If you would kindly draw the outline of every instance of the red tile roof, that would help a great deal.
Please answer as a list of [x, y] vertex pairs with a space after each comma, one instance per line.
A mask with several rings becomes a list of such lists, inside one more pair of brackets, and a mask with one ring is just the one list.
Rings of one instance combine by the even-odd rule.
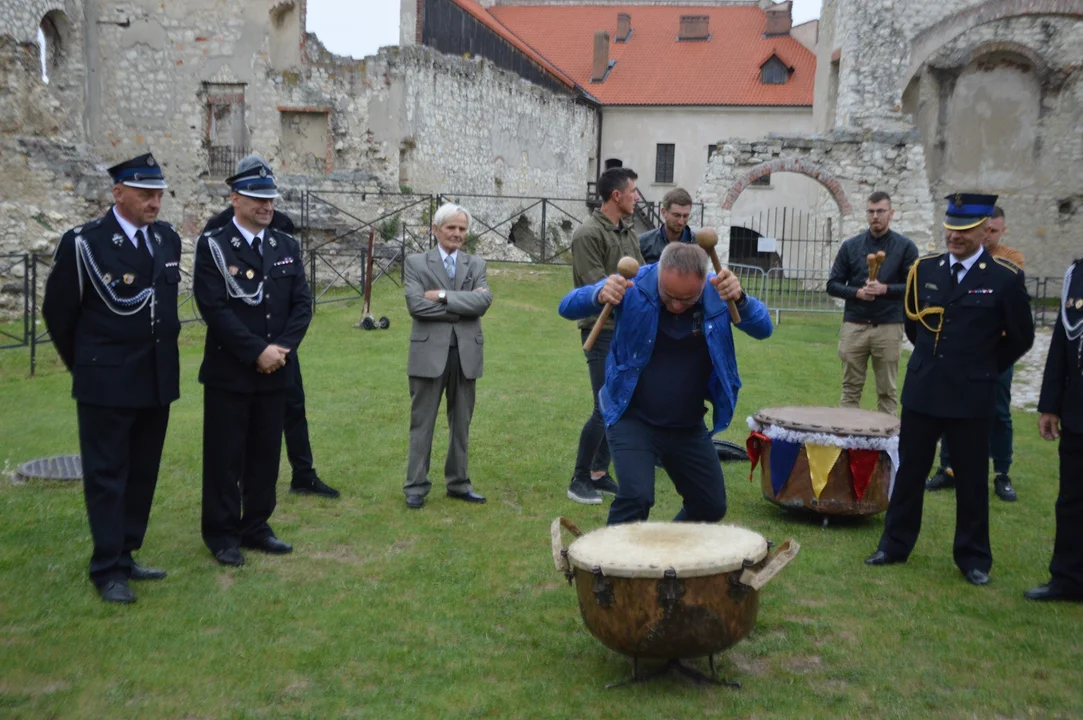
[[[557, 68], [561, 79], [569, 78], [605, 105], [699, 105], [812, 106], [816, 60], [814, 54], [790, 36], [764, 37], [766, 13], [756, 6], [651, 6], [639, 5], [495, 6], [486, 10], [472, 0], [453, 0], [515, 46], [549, 66]], [[610, 35], [610, 59], [617, 61], [603, 83], [592, 83], [593, 37], [596, 30], [607, 30]], [[708, 15], [711, 38], [707, 41], [677, 41], [681, 15]], [[785, 85], [765, 85], [760, 83], [760, 65], [774, 53], [795, 70]], [[614, 42], [618, 12], [631, 15], [632, 34], [627, 43]]]

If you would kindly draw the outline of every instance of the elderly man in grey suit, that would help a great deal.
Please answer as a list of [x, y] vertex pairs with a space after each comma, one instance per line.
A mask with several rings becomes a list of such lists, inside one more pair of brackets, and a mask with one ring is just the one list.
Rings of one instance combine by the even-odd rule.
[[475, 385], [483, 370], [483, 339], [480, 320], [493, 302], [487, 286], [485, 260], [460, 252], [472, 218], [464, 207], [449, 203], [438, 208], [433, 219], [433, 230], [439, 245], [426, 253], [411, 255], [405, 261], [405, 293], [408, 310], [413, 318], [408, 363], [411, 411], [408, 470], [404, 491], [408, 509], [421, 509], [432, 484], [428, 476], [434, 427], [442, 396], [446, 393], [449, 428], [449, 446], [444, 470], [448, 497], [473, 503], [484, 503], [486, 498], [474, 492], [468, 473], [469, 428], [475, 403]]

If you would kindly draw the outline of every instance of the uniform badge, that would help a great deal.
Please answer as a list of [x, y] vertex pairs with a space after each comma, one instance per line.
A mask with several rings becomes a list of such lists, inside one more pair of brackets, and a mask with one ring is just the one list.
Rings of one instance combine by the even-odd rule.
[[80, 226], [76, 228], [72, 231], [77, 235], [80, 234], [84, 226]]
[[986, 269], [987, 265], [985, 262], [981, 262], [980, 264], [979, 262], [979, 268], [983, 270]]
[[955, 199], [955, 204], [958, 205], [962, 205], [963, 201], [962, 194], [956, 194]]
[[277, 242], [276, 240], [273, 236], [268, 239], [269, 244], [272, 248], [276, 248], [277, 246]]
[[265, 167], [260, 167], [259, 171], [259, 175], [261, 178], [265, 178], [267, 176], [267, 172]]
[[111, 283], [113, 278], [112, 278], [111, 274], [107, 273], [105, 273], [101, 278], [102, 282], [107, 285]]
[[1075, 309], [1078, 310], [1083, 310], [1083, 299], [1077, 299], [1075, 303]]
[[939, 266], [943, 267], [945, 264], [945, 260], [942, 259], [939, 263]]
[[233, 237], [230, 242], [234, 249], [239, 249], [241, 244], [241, 240], [237, 237]]
[[147, 164], [149, 167], [153, 167], [157, 164], [156, 163], [153, 157], [149, 157], [147, 160]]
[[240, 269], [236, 266], [230, 266], [229, 265], [228, 270], [230, 276], [236, 276], [239, 270]]
[[253, 270], [251, 269], [250, 269], [246, 271], [245, 276], [248, 279], [253, 279], [255, 274]]
[[927, 289], [936, 290], [938, 290], [938, 286], [932, 283], [925, 283], [924, 287]]
[[114, 233], [111, 240], [115, 246], [120, 247], [124, 240], [123, 236], [118, 233]]
[[157, 232], [153, 232], [153, 236], [156, 243], [160, 246], [162, 245], [162, 241], [161, 237]]
[[125, 285], [130, 285], [134, 282], [135, 278], [134, 274], [123, 274], [123, 281]]

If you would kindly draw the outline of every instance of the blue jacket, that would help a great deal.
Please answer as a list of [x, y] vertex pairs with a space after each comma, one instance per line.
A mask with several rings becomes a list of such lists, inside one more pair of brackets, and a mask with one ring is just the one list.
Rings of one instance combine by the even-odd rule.
[[[620, 305], [615, 307], [616, 328], [607, 359], [605, 385], [599, 393], [599, 404], [606, 427], [612, 426], [619, 420], [631, 402], [640, 374], [650, 360], [657, 331], [661, 303], [659, 298], [657, 265], [647, 265], [640, 270]], [[705, 329], [708, 348], [714, 370], [708, 384], [708, 398], [713, 406], [713, 434], [724, 430], [731, 422], [741, 385], [735, 354], [731, 321], [726, 303], [709, 285], [703, 295]], [[593, 285], [581, 287], [566, 295], [559, 306], [559, 314], [566, 319], [578, 319], [598, 314], [602, 306], [594, 299], [604, 284], [604, 279]], [[747, 295], [738, 307], [743, 321], [737, 327], [753, 338], [764, 339], [772, 334], [773, 328], [767, 308], [758, 300]]]

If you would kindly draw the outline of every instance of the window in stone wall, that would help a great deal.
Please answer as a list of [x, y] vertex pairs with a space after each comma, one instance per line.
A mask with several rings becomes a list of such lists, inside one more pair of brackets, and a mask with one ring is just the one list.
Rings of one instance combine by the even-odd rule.
[[712, 160], [714, 155], [718, 152], [719, 148], [718, 144], [709, 144], [708, 147], [708, 155], [707, 153], [708, 164]]
[[65, 45], [70, 35], [71, 26], [65, 14], [60, 10], [48, 12], [41, 21], [37, 35], [39, 47], [39, 55], [43, 82], [50, 83], [50, 76], [55, 76], [61, 66], [65, 56]]
[[206, 82], [204, 86], [206, 98], [206, 143], [209, 154], [208, 160], [209, 172], [212, 177], [227, 177], [234, 174], [237, 161], [249, 153], [249, 142], [245, 118], [245, 83]]
[[331, 172], [333, 161], [333, 150], [330, 118], [331, 108], [311, 107], [279, 107], [280, 115], [280, 163], [284, 171], [314, 175], [323, 175]]
[[790, 76], [791, 70], [785, 63], [776, 56], [772, 55], [761, 67], [761, 84], [785, 84]]
[[767, 173], [754, 180], [752, 180], [749, 184], [750, 187], [771, 187], [771, 173]]
[[675, 158], [675, 144], [657, 144], [656, 151], [656, 164], [655, 183], [673, 183]]

